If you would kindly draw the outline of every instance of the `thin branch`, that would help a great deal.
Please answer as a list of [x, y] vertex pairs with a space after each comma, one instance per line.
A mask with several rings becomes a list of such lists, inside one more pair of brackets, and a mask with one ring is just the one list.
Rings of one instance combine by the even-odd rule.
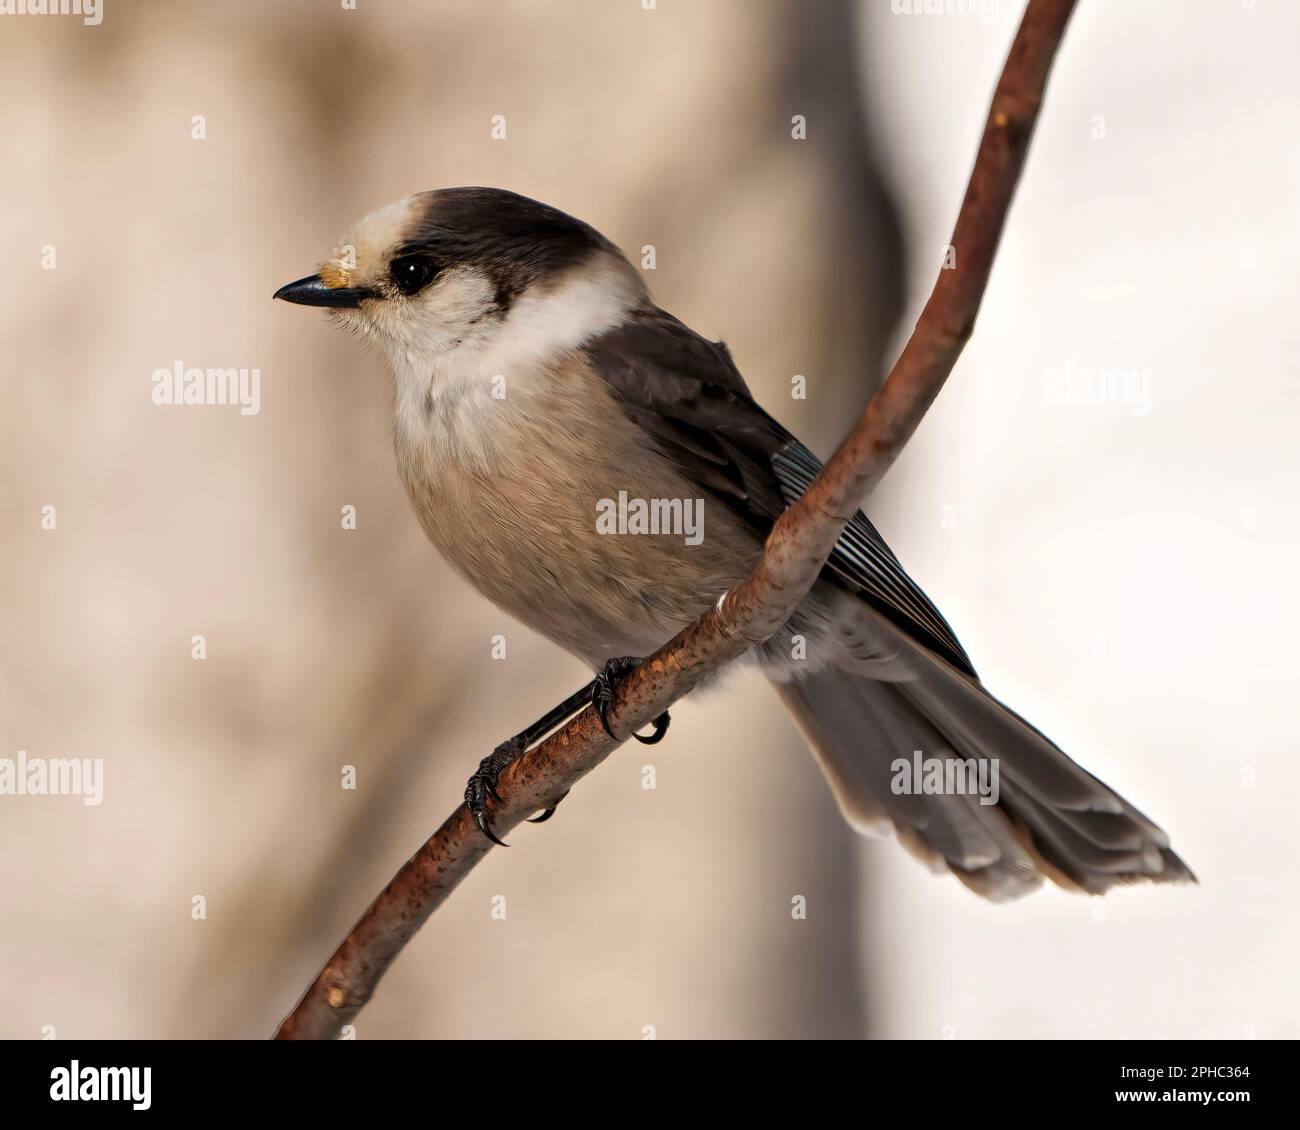
[[[812, 587], [843, 528], [897, 456], [948, 377], [972, 331], [1039, 110], [1049, 71], [1075, 0], [1030, 0], [1003, 68], [952, 239], [957, 266], [942, 271], [908, 343], [861, 419], [809, 489], [775, 523], [756, 571], [709, 611], [623, 679], [609, 718], [617, 731], [626, 734], [650, 722], [714, 671], [774, 634]], [[392, 879], [324, 967], [276, 1034], [281, 1039], [333, 1038], [368, 1002], [385, 970], [412, 937], [491, 847], [462, 804]], [[497, 788], [503, 800], [493, 806], [493, 828], [501, 836], [536, 811], [550, 806], [622, 743], [607, 736], [593, 710], [587, 709], [502, 771]]]

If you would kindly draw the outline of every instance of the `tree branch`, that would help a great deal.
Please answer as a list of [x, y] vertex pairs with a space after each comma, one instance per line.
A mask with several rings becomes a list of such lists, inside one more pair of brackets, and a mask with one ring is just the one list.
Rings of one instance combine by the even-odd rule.
[[[954, 232], [955, 268], [943, 270], [905, 348], [858, 423], [803, 496], [776, 520], [757, 569], [709, 611], [623, 679], [609, 717], [616, 731], [626, 734], [650, 722], [714, 671], [774, 634], [812, 587], [843, 528], [892, 463], [939, 392], [971, 334], [1039, 110], [1049, 71], [1075, 0], [1030, 0], [1004, 65]], [[362, 1009], [392, 960], [490, 848], [463, 803], [391, 880], [323, 968], [277, 1033], [279, 1039], [333, 1038]], [[493, 806], [493, 828], [501, 836], [537, 810], [550, 806], [621, 744], [606, 733], [590, 707], [503, 770], [496, 786], [503, 800]]]

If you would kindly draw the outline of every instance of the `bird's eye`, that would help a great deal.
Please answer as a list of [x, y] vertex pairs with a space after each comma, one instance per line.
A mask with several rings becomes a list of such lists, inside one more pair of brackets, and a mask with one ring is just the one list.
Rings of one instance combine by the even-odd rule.
[[420, 256], [405, 256], [393, 260], [390, 266], [391, 276], [396, 287], [405, 295], [414, 295], [431, 281], [436, 273], [436, 268], [427, 258]]

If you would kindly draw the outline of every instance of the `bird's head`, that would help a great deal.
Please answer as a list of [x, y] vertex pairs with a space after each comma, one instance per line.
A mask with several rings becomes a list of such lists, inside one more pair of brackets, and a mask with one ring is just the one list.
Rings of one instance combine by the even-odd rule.
[[645, 293], [638, 276], [614, 246], [590, 226], [554, 208], [511, 192], [488, 188], [453, 188], [419, 193], [372, 212], [357, 223], [318, 272], [281, 287], [273, 297], [300, 304], [328, 308], [337, 320], [375, 340], [391, 357], [426, 358], [466, 346], [488, 348], [509, 336], [579, 337], [587, 323], [609, 318]]

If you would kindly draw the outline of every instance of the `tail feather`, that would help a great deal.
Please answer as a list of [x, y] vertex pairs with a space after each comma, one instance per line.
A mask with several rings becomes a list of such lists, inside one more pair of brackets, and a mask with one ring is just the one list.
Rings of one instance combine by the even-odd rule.
[[792, 683], [774, 684], [800, 724], [846, 818], [859, 831], [878, 835], [893, 829], [901, 845], [933, 871], [950, 870], [977, 893], [998, 902], [1026, 895], [1041, 884], [1040, 869], [1031, 848], [1021, 843], [1004, 814], [968, 795], [893, 793], [891, 762], [920, 748], [929, 756], [954, 756], [939, 732], [887, 683], [876, 682], [842, 671], [829, 671]]
[[[1122, 883], [1196, 881], [1193, 874], [1169, 846], [1169, 839], [1156, 824], [1076, 763], [1035, 728], [995, 699], [977, 682], [897, 632], [910, 677], [880, 681], [845, 667], [822, 669], [792, 682], [773, 682], [803, 730], [847, 819], [861, 831], [878, 832], [892, 827], [903, 846], [932, 867], [949, 870], [976, 893], [996, 901], [1022, 897], [1048, 878], [1066, 888], [1097, 894]], [[917, 749], [927, 757], [997, 761], [1000, 795], [993, 806], [972, 795], [897, 793], [891, 787], [895, 759], [910, 758]]]

